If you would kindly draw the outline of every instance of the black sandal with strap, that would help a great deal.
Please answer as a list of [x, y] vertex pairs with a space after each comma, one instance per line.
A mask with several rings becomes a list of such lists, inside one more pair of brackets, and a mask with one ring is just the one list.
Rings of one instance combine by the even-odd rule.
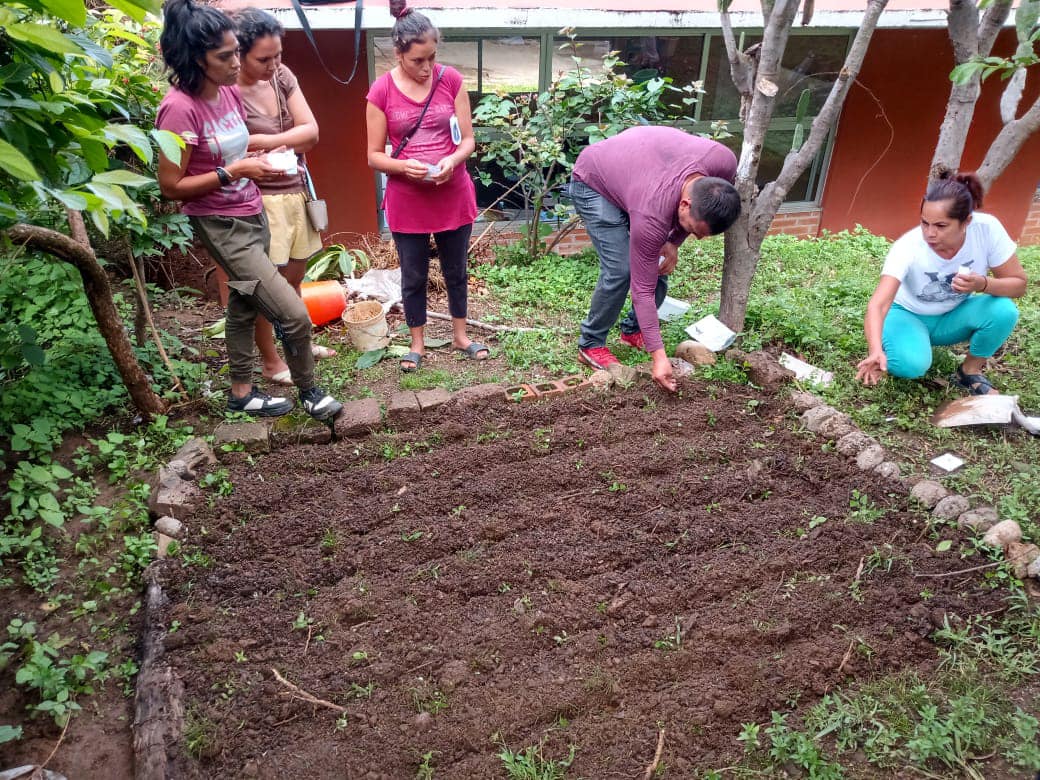
[[965, 390], [972, 395], [988, 395], [994, 388], [988, 379], [982, 374], [965, 374], [962, 367], [958, 367], [954, 373], [949, 378], [950, 383], [955, 385]]

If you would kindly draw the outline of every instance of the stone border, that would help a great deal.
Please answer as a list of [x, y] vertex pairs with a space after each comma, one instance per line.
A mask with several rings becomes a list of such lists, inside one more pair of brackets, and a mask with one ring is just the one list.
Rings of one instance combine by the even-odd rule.
[[[1001, 548], [1018, 578], [1040, 578], [1040, 546], [1021, 543], [1021, 528], [1012, 520], [999, 521], [996, 508], [986, 505], [972, 506], [968, 498], [952, 493], [935, 480], [903, 478], [900, 467], [875, 439], [858, 429], [849, 417], [810, 392], [796, 389], [789, 397], [805, 428], [818, 436], [835, 441], [837, 452], [854, 461], [859, 469], [896, 482], [908, 489], [909, 498], [930, 510], [936, 520], [955, 521], [960, 529], [984, 532], [983, 544]], [[136, 684], [134, 732], [135, 780], [165, 780], [170, 777], [166, 746], [181, 739], [183, 727], [182, 684], [162, 658], [165, 629], [157, 616], [166, 600], [159, 581], [161, 561], [155, 561], [145, 570], [146, 592], [142, 661]], [[494, 383], [469, 386], [452, 393], [442, 388], [393, 393], [386, 407], [385, 421], [401, 427], [418, 423], [426, 413], [451, 404], [475, 408], [513, 401], [532, 401], [590, 388], [602, 391], [615, 387], [624, 390], [649, 376], [649, 364], [635, 368], [619, 363], [586, 376], [574, 375], [558, 380], [509, 386]], [[229, 453], [263, 453], [275, 448], [363, 438], [383, 428], [384, 414], [378, 398], [366, 398], [345, 402], [332, 427], [310, 421], [300, 425], [285, 425], [284, 420], [221, 424], [214, 430], [214, 447], [229, 445]], [[156, 475], [149, 500], [149, 511], [158, 518], [154, 524], [159, 558], [164, 558], [170, 543], [183, 537], [185, 524], [203, 494], [196, 481], [199, 469], [217, 464], [218, 456], [204, 440], [195, 438], [186, 443]], [[795, 375], [765, 351], [747, 353], [731, 348], [725, 357], [743, 366], [751, 383], [778, 396], [780, 388], [793, 380]], [[677, 376], [685, 376], [695, 371], [693, 364], [713, 363], [716, 356], [693, 342], [683, 342], [683, 356], [671, 359]]]

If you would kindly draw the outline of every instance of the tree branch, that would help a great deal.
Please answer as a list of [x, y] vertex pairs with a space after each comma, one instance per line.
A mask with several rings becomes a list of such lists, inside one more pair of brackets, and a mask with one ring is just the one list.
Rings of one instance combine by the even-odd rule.
[[762, 237], [790, 189], [798, 179], [811, 164], [826, 140], [836, 122], [852, 84], [857, 78], [879, 19], [889, 0], [869, 0], [861, 25], [847, 54], [843, 66], [819, 112], [812, 122], [810, 133], [802, 147], [789, 153], [776, 180], [767, 184], [756, 200], [754, 214], [751, 221], [751, 230], [756, 233], [760, 228]]
[[985, 190], [1004, 172], [1029, 137], [1040, 128], [1040, 97], [1032, 105], [1027, 112], [1017, 119], [1005, 124], [990, 146], [982, 163], [976, 172]]

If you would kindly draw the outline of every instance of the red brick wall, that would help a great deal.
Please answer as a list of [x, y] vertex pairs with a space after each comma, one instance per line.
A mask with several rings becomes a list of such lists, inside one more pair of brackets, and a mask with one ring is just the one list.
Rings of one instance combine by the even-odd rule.
[[812, 208], [802, 211], [786, 211], [778, 213], [775, 217], [768, 232], [769, 235], [782, 233], [796, 236], [802, 238], [809, 238], [816, 237], [819, 233], [822, 211], [818, 208]]
[[1028, 245], [1040, 244], [1040, 199], [1035, 195], [1033, 200], [1027, 213], [1023, 229], [1019, 239], [1019, 244]]

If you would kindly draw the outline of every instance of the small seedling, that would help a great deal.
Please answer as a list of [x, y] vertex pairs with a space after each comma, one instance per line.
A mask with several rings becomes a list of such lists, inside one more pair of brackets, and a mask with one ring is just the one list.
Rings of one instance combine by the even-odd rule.
[[314, 620], [306, 615], [302, 609], [292, 623], [293, 630], [305, 630], [313, 624]]
[[682, 628], [680, 618], [676, 615], [674, 633], [668, 635], [661, 639], [654, 642], [654, 648], [665, 651], [676, 651], [680, 649], [682, 644]]
[[327, 528], [324, 532], [320, 545], [323, 550], [327, 551], [331, 551], [335, 549], [338, 543], [338, 539], [335, 531], [331, 528]]
[[402, 541], [407, 542], [412, 542], [417, 541], [423, 537], [423, 531], [419, 530], [415, 530], [407, 533], [402, 533], [400, 537]]
[[243, 651], [236, 651], [234, 654], [234, 659], [236, 663], [243, 663], [247, 661], [247, 654]]
[[352, 652], [351, 659], [354, 663], [362, 663], [366, 662], [369, 658], [368, 652], [363, 650]]

